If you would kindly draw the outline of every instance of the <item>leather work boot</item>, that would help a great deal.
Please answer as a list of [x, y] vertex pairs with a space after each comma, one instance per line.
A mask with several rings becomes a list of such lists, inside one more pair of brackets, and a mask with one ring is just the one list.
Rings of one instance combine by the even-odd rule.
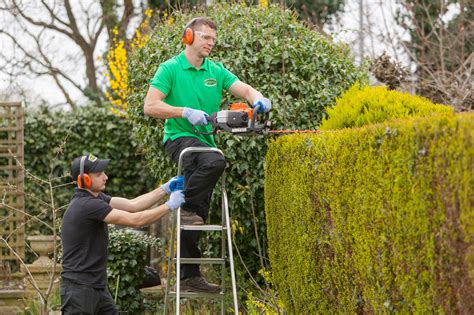
[[194, 276], [196, 277], [185, 278], [187, 279], [182, 279], [180, 285], [181, 292], [196, 292], [215, 293], [219, 293], [221, 290], [220, 286], [216, 284], [209, 283], [204, 277], [200, 276]]
[[183, 210], [182, 208], [181, 210], [181, 224], [184, 225], [203, 225], [204, 223], [203, 218], [196, 214], [196, 213]]

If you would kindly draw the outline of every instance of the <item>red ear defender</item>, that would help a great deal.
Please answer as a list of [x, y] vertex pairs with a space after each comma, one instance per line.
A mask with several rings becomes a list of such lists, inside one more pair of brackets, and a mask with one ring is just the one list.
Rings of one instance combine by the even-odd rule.
[[88, 156], [84, 156], [81, 158], [80, 165], [80, 173], [77, 178], [77, 183], [79, 188], [87, 189], [91, 187], [92, 181], [89, 175], [85, 173], [84, 172], [84, 166], [85, 160], [86, 158], [87, 160]]
[[193, 43], [194, 37], [194, 32], [192, 28], [188, 27], [187, 27], [184, 32], [183, 34], [182, 41], [184, 44], [191, 45]]
[[91, 179], [89, 175], [87, 174], [83, 174], [81, 178], [81, 175], [78, 175], [77, 179], [77, 183], [79, 188], [88, 189], [90, 188], [92, 183], [91, 184]]

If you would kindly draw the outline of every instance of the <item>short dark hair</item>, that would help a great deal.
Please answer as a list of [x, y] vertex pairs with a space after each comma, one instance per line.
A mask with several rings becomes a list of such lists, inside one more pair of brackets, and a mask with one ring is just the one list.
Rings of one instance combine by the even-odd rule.
[[217, 27], [215, 23], [209, 19], [204, 17], [196, 17], [189, 21], [186, 26], [185, 29], [190, 28], [194, 30], [198, 27], [201, 26], [207, 26], [212, 29], [216, 31], [217, 31]]

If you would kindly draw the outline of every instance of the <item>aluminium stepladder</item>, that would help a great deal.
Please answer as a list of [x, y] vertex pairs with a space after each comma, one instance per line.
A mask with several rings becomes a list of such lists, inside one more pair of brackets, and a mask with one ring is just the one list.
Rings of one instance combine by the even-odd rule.
[[[167, 269], [167, 277], [164, 307], [164, 314], [167, 315], [168, 303], [170, 299], [175, 298], [176, 306], [176, 314], [180, 314], [180, 298], [221, 298], [221, 314], [225, 313], [224, 303], [226, 291], [225, 283], [226, 267], [226, 260], [229, 260], [229, 267], [231, 275], [231, 283], [233, 300], [234, 314], [238, 315], [238, 307], [235, 275], [232, 246], [230, 223], [227, 194], [225, 188], [225, 171], [221, 177], [221, 186], [222, 196], [221, 200], [222, 216], [222, 225], [181, 225], [180, 218], [181, 208], [178, 208], [173, 215], [172, 232], [170, 240], [170, 245]], [[180, 268], [182, 264], [221, 264], [221, 293], [180, 292]], [[180, 247], [181, 249], [181, 230], [208, 231], [214, 231], [222, 233], [222, 245], [220, 258], [181, 258]], [[182, 174], [182, 163], [183, 159], [186, 155], [194, 153], [213, 152], [223, 155], [222, 151], [216, 148], [202, 147], [190, 147], [183, 150], [179, 156], [178, 167], [178, 176]], [[175, 264], [176, 275], [175, 284], [176, 291], [172, 291], [171, 282], [171, 267], [174, 262]], [[176, 258], [174, 258], [174, 243], [176, 237]], [[226, 256], [226, 247], [227, 245], [228, 256]]]

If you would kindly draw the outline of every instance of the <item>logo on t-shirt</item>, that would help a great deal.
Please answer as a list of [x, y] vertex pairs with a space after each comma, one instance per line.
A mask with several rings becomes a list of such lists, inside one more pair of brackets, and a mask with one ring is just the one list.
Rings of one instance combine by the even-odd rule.
[[210, 87], [216, 86], [217, 83], [216, 80], [217, 79], [211, 78], [204, 80], [204, 85]]

